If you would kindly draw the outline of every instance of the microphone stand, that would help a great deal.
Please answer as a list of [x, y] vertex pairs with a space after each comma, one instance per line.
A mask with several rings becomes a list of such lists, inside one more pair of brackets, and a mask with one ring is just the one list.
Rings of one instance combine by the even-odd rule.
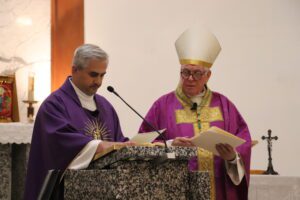
[[155, 128], [143, 117], [132, 107], [116, 92], [115, 92], [113, 87], [112, 86], [108, 86], [107, 89], [108, 91], [113, 93], [121, 99], [129, 108], [133, 111], [142, 119], [143, 119], [143, 123], [144, 122], [156, 132], [162, 137], [164, 143], [165, 149], [165, 153], [166, 153], [168, 157], [168, 158], [175, 157], [175, 155], [170, 155], [167, 153], [170, 153], [168, 148], [167, 145], [165, 136]]

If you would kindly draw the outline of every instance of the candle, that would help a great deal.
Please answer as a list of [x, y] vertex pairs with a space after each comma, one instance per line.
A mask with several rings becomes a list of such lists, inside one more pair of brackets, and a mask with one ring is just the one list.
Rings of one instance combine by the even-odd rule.
[[28, 77], [28, 101], [34, 101], [34, 74], [32, 73], [30, 73]]

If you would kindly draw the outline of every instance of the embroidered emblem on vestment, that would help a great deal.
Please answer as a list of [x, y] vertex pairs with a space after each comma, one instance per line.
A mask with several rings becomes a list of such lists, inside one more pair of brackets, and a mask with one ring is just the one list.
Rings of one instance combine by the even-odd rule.
[[110, 141], [112, 139], [109, 133], [110, 132], [105, 125], [105, 123], [100, 123], [98, 119], [93, 119], [95, 120], [88, 120], [85, 125], [84, 132], [86, 135], [93, 136], [93, 137], [95, 140], [99, 140]]

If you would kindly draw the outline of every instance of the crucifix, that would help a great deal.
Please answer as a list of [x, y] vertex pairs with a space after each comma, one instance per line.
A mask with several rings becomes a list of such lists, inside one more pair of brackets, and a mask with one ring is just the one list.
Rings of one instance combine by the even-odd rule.
[[267, 140], [268, 146], [268, 167], [266, 171], [265, 170], [264, 174], [269, 175], [269, 174], [273, 175], [277, 175], [279, 174], [275, 171], [274, 171], [272, 163], [272, 154], [271, 156], [272, 148], [272, 140], [276, 140], [279, 138], [276, 136], [271, 136], [271, 132], [273, 131], [269, 130], [268, 131], [268, 136], [262, 136], [262, 140]]

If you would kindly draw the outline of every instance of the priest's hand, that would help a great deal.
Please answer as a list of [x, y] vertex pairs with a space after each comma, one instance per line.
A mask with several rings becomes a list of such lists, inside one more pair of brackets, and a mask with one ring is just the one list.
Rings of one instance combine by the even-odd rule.
[[193, 147], [196, 146], [192, 143], [190, 138], [182, 137], [177, 137], [173, 140], [172, 145], [173, 146], [182, 146], [189, 147]]
[[135, 144], [137, 143], [128, 141], [126, 142], [113, 142], [105, 141], [101, 141], [98, 146], [96, 152], [97, 153], [99, 153], [113, 146], [113, 145], [124, 146], [130, 146], [137, 145]]
[[233, 161], [236, 157], [236, 152], [234, 148], [230, 145], [228, 144], [224, 144], [220, 143], [216, 145], [216, 148], [220, 155], [220, 157], [227, 161]]

